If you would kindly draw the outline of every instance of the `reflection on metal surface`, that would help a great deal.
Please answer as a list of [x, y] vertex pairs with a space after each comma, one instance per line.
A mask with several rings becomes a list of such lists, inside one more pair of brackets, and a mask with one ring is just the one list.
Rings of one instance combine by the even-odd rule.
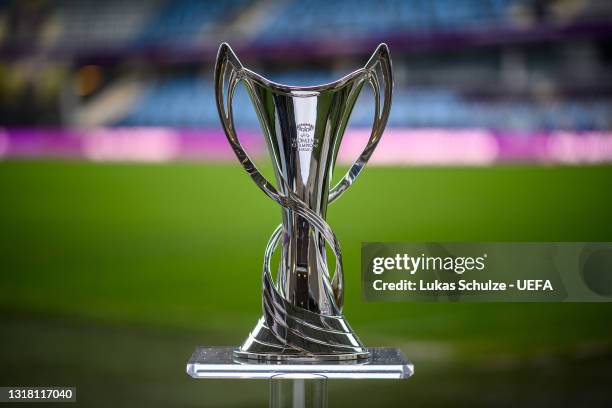
[[[332, 83], [318, 86], [296, 87], [274, 83], [245, 68], [227, 44], [221, 44], [215, 68], [215, 96], [223, 128], [234, 152], [244, 168], [260, 189], [283, 207], [283, 222], [274, 231], [266, 247], [263, 271], [263, 316], [237, 352], [237, 356], [262, 360], [274, 360], [306, 357], [321, 360], [341, 360], [366, 358], [371, 355], [354, 333], [342, 315], [344, 288], [341, 251], [335, 235], [325, 220], [327, 205], [341, 196], [357, 177], [371, 156], [381, 137], [389, 115], [393, 85], [390, 55], [386, 44], [381, 44], [364, 67]], [[255, 107], [273, 161], [278, 188], [269, 182], [258, 170], [240, 143], [233, 124], [232, 101], [234, 91], [239, 82], [244, 84]], [[366, 83], [373, 88], [375, 99], [375, 111], [372, 131], [366, 146], [350, 169], [337, 185], [330, 189], [330, 182], [339, 147], [357, 98]], [[280, 242], [280, 264], [275, 283], [270, 270], [270, 258]], [[336, 258], [334, 275], [330, 277], [326, 255], [326, 243]]]

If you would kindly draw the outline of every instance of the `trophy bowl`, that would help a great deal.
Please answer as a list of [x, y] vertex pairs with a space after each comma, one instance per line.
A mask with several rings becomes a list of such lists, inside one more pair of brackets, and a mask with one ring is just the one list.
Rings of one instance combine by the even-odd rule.
[[[383, 133], [390, 112], [393, 84], [391, 58], [386, 44], [379, 45], [364, 67], [332, 83], [306, 87], [288, 86], [273, 82], [244, 67], [227, 43], [220, 45], [215, 67], [215, 97], [222, 126], [236, 157], [259, 188], [282, 208], [282, 223], [273, 231], [264, 253], [263, 269], [262, 316], [243, 344], [233, 352], [236, 358], [266, 361], [297, 360], [353, 361], [367, 359], [371, 354], [355, 334], [342, 314], [344, 295], [344, 281], [340, 245], [326, 220], [327, 206], [339, 198], [355, 180], [369, 160]], [[357, 98], [366, 83], [372, 87], [375, 103], [372, 131], [364, 150], [341, 180], [334, 187], [329, 186], [339, 148]], [[232, 101], [235, 89], [240, 82], [245, 86], [257, 114], [274, 168], [276, 186], [262, 175], [241, 145], [233, 122]], [[271, 257], [280, 244], [280, 263], [274, 278], [270, 266]], [[326, 245], [335, 255], [334, 275], [329, 272]]]

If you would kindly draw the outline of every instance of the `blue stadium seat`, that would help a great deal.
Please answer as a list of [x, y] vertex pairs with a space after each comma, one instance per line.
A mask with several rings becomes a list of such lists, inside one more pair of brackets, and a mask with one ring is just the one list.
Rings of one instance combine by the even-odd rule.
[[149, 21], [135, 42], [136, 45], [162, 44], [180, 41], [183, 44], [197, 42], [200, 34], [215, 25], [233, 16], [233, 12], [251, 0], [233, 0], [215, 1], [193, 0], [167, 0], [157, 12]]
[[[608, 102], [578, 102], [543, 105], [528, 101], [504, 102], [470, 101], [448, 88], [397, 88], [394, 93], [393, 107], [389, 120], [389, 126], [401, 127], [480, 128], [527, 130], [548, 130], [559, 129], [586, 130], [609, 129], [612, 125], [612, 105]], [[219, 128], [219, 120], [214, 98], [213, 86], [209, 79], [186, 75], [163, 79], [150, 85], [131, 111], [118, 125], [197, 127]], [[304, 71], [271, 75], [269, 79], [283, 84], [304, 86], [325, 83], [338, 78], [334, 74], [318, 71]], [[237, 127], [258, 129], [259, 125], [246, 91], [243, 87], [237, 87], [234, 103], [234, 115]], [[371, 127], [373, 112], [371, 91], [366, 88], [356, 104], [349, 126]]]
[[303, 0], [290, 2], [280, 14], [273, 19], [267, 27], [261, 31], [259, 40], [263, 42], [281, 39], [308, 39], [333, 35], [341, 35], [350, 38], [369, 35], [382, 35], [386, 33], [440, 31], [483, 28], [508, 24], [512, 21], [508, 17], [511, 0], [443, 0], [432, 2], [425, 0], [379, 0], [375, 2], [366, 0], [338, 0], [334, 1], [318, 0]]

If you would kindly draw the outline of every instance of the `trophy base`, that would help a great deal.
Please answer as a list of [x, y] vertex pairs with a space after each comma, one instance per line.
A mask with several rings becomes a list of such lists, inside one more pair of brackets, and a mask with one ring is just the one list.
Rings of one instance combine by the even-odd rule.
[[[341, 333], [337, 331], [319, 329], [319, 333], [325, 332], [330, 341], [327, 345], [321, 341], [308, 343], [310, 348], [307, 352], [302, 348], [295, 348], [279, 341], [268, 327], [263, 318], [261, 318], [242, 346], [233, 352], [235, 358], [253, 360], [263, 362], [294, 361], [303, 362], [335, 361], [340, 362], [361, 361], [369, 359], [371, 354], [350, 330], [349, 325], [340, 318], [346, 331]], [[304, 343], [309, 342], [305, 338]]]
[[240, 348], [234, 350], [233, 354], [236, 359], [254, 360], [261, 362], [300, 362], [304, 363], [313, 362], [328, 362], [332, 361], [339, 362], [351, 362], [349, 361], [360, 362], [366, 361], [371, 357], [371, 353], [367, 351], [357, 353], [337, 354], [309, 354], [288, 352], [282, 353], [275, 352], [265, 353], [255, 353], [241, 350]]

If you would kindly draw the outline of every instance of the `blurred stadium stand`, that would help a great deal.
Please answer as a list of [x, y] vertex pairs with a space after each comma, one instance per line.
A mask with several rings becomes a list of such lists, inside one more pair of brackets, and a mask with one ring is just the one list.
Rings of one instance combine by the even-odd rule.
[[89, 0], [78, 1], [70, 0], [60, 0], [57, 4], [54, 24], [58, 25], [58, 30], [60, 34], [57, 39], [57, 44], [66, 49], [101, 49], [111, 48], [127, 44], [141, 32], [155, 10], [150, 2], [111, 0], [107, 1]]
[[[331, 81], [361, 66], [379, 41], [390, 43], [395, 65], [395, 94], [390, 126], [401, 128], [481, 128], [524, 132], [569, 131], [609, 131], [612, 127], [612, 2], [604, 0], [383, 0], [377, 1], [353, 0], [231, 0], [227, 1], [167, 0], [108, 0], [0, 1], [0, 126], [166, 126], [216, 129], [219, 125], [212, 90], [212, 64], [220, 41], [229, 41], [247, 66], [280, 83], [306, 85]], [[237, 96], [235, 113], [238, 126], [255, 129], [259, 126], [243, 90]], [[365, 93], [356, 108], [351, 126], [369, 127], [373, 110]]]
[[[389, 126], [406, 127], [481, 128], [515, 130], [542, 130], [563, 129], [586, 130], [603, 130], [612, 128], [612, 104], [608, 101], [578, 101], [570, 100], [562, 103], [542, 104], [530, 101], [470, 101], [453, 90], [430, 88], [399, 88], [394, 94], [394, 107], [389, 120]], [[157, 126], [161, 125], [199, 127], [217, 126], [218, 118], [212, 84], [195, 76], [187, 76], [162, 81], [151, 85], [144, 91], [134, 109], [117, 124], [140, 126]], [[235, 121], [247, 127], [256, 128], [258, 124], [250, 102], [246, 96], [238, 94], [235, 101]], [[372, 121], [371, 99], [363, 95], [356, 107], [351, 120], [352, 126], [369, 127]], [[289, 84], [305, 84], [305, 77], [285, 75], [286, 81], [278, 81]], [[333, 76], [315, 76], [326, 79], [317, 83], [329, 82]], [[312, 78], [308, 71], [305, 75]]]
[[483, 1], [479, 0], [469, 0], [458, 2], [451, 0], [432, 2], [417, 0], [383, 0], [374, 2], [366, 0], [358, 0], [320, 1], [293, 1], [262, 33], [261, 38], [267, 41], [273, 41], [279, 38], [291, 38], [341, 36], [353, 39], [355, 36], [386, 35], [398, 32], [442, 31], [473, 28], [480, 28], [507, 23], [510, 1], [506, 0]]
[[140, 34], [136, 37], [135, 46], [163, 45], [175, 43], [186, 44], [197, 44], [202, 37], [211, 33], [215, 26], [233, 17], [235, 13], [239, 13], [243, 6], [247, 5], [249, 0], [206, 1], [192, 0], [185, 0], [183, 1], [169, 1], [160, 5], [154, 15], [146, 24]]

